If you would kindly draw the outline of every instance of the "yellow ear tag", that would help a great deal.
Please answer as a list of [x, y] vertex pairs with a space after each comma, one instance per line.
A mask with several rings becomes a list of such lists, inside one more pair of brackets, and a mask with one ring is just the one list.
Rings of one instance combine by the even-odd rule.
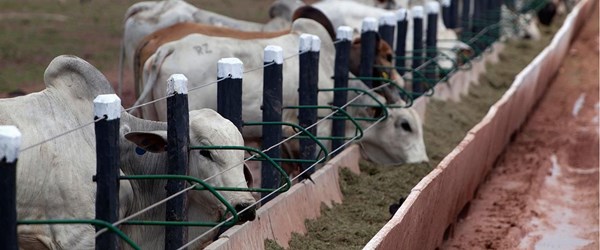
[[381, 72], [383, 78], [388, 79], [389, 79], [389, 75], [385, 72]]

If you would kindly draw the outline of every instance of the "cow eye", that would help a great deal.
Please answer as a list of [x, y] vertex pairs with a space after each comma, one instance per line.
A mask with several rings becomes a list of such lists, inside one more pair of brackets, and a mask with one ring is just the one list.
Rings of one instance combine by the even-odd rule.
[[400, 124], [401, 128], [406, 131], [408, 132], [412, 132], [412, 129], [408, 121], [402, 121]]
[[390, 54], [388, 54], [386, 58], [387, 60], [387, 61], [391, 62], [393, 60], [393, 56]]
[[213, 159], [211, 155], [210, 151], [206, 150], [200, 150], [200, 154], [204, 157], [210, 160], [214, 160]]

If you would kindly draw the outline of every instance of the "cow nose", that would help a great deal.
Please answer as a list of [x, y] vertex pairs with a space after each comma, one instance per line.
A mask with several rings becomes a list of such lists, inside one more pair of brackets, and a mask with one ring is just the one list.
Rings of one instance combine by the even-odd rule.
[[236, 212], [240, 213], [238, 215], [240, 222], [253, 221], [256, 217], [256, 206], [249, 207], [253, 204], [247, 203], [243, 203], [241, 204], [237, 204], [235, 207]]

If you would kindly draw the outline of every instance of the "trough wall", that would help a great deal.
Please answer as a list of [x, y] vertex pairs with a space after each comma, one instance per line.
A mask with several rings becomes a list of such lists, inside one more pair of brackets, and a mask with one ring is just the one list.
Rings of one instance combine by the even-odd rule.
[[510, 88], [497, 103], [492, 106], [486, 116], [472, 129], [458, 146], [428, 175], [414, 188], [401, 207], [393, 217], [363, 249], [434, 249], [442, 244], [444, 239], [452, 232], [454, 223], [461, 212], [473, 197], [478, 187], [492, 167], [497, 158], [509, 142], [511, 137], [524, 122], [532, 109], [543, 94], [557, 71], [571, 44], [584, 22], [588, 21], [597, 0], [582, 0], [569, 15], [549, 45], [518, 75]]

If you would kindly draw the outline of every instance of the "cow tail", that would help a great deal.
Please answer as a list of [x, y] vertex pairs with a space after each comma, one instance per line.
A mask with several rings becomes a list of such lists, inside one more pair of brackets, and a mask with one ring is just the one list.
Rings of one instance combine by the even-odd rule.
[[[134, 104], [133, 107], [135, 107], [141, 104], [147, 98], [154, 86], [158, 77], [158, 75], [163, 64], [167, 57], [173, 53], [173, 48], [167, 48], [165, 49], [159, 49], [155, 54], [150, 57], [144, 66], [144, 71], [146, 71], [144, 75], [148, 74], [147, 80], [144, 85], [142, 78], [140, 80], [144, 86], [142, 91], [139, 97]], [[133, 109], [128, 112], [133, 113], [133, 111], [138, 109]]]

